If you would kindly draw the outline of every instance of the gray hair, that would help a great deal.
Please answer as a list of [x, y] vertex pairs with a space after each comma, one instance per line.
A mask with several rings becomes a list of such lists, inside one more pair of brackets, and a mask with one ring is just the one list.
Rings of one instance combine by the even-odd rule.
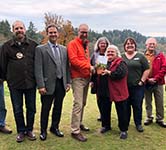
[[109, 38], [104, 37], [100, 37], [96, 42], [94, 46], [94, 51], [97, 52], [99, 51], [99, 44], [101, 41], [105, 41], [107, 44], [107, 48], [109, 44], [110, 46], [110, 43], [108, 39]]
[[107, 55], [107, 51], [108, 49], [112, 49], [116, 50], [117, 56], [120, 57], [121, 57], [121, 54], [119, 48], [115, 45], [111, 44], [113, 45], [108, 45], [106, 52]]

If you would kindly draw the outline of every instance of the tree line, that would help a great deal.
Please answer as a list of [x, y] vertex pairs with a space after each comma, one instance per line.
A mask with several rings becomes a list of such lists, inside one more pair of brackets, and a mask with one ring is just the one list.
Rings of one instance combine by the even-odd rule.
[[[109, 31], [103, 30], [103, 32], [101, 33], [95, 32], [94, 30], [90, 29], [89, 33], [90, 49], [91, 53], [93, 51], [93, 47], [95, 43], [98, 38], [104, 36], [108, 38], [110, 42], [118, 46], [120, 50], [123, 50], [123, 44], [126, 38], [128, 37], [132, 37], [136, 40], [138, 49], [139, 50], [143, 51], [145, 48], [145, 42], [147, 38], [147, 37], [135, 31], [129, 30], [131, 29], [119, 30], [107, 30]], [[45, 26], [46, 26], [51, 23], [55, 23], [58, 27], [60, 31], [60, 37], [58, 42], [61, 44], [66, 45], [67, 45], [69, 41], [73, 39], [77, 34], [78, 28], [74, 28], [72, 25], [72, 22], [68, 20], [64, 20], [62, 16], [59, 16], [55, 14], [49, 13], [45, 13], [44, 16], [44, 22]], [[33, 39], [39, 43], [43, 43], [42, 44], [47, 42], [47, 38], [45, 30], [41, 31], [37, 31], [37, 29], [32, 21], [30, 21], [27, 30], [27, 36]], [[11, 27], [8, 21], [9, 20], [1, 20], [0, 23], [0, 44], [1, 44], [7, 40], [12, 37]], [[158, 43], [158, 48], [165, 52], [166, 52], [166, 37], [156, 37], [159, 44]]]

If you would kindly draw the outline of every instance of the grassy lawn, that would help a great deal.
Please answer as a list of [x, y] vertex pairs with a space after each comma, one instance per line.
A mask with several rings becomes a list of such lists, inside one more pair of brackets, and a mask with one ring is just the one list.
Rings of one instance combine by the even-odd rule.
[[[86, 110], [85, 108], [84, 123], [92, 130], [89, 132], [84, 134], [88, 137], [88, 141], [85, 143], [79, 142], [71, 138], [70, 133], [71, 112], [72, 108], [72, 100], [73, 100], [71, 91], [67, 94], [64, 101], [63, 110], [60, 127], [60, 129], [64, 132], [65, 136], [64, 138], [59, 138], [50, 133], [48, 127], [48, 136], [46, 141], [40, 141], [39, 137], [40, 131], [39, 125], [40, 115], [40, 106], [41, 108], [39, 96], [37, 93], [37, 110], [34, 128], [34, 131], [37, 137], [37, 141], [30, 141], [26, 138], [24, 142], [18, 144], [15, 140], [17, 134], [16, 131], [14, 118], [10, 99], [8, 90], [9, 89], [5, 88], [6, 103], [7, 111], [7, 116], [6, 121], [7, 125], [14, 131], [11, 135], [5, 135], [0, 132], [0, 150], [166, 150], [166, 129], [160, 127], [155, 123], [149, 126], [144, 126], [145, 131], [143, 133], [139, 133], [136, 131], [132, 118], [130, 125], [128, 133], [128, 140], [119, 140], [119, 131], [117, 121], [117, 117], [114, 104], [112, 110], [112, 117], [111, 121], [113, 130], [103, 135], [98, 132], [101, 126], [100, 123], [96, 120], [98, 116], [98, 111], [95, 98], [95, 95], [92, 95], [89, 93], [87, 105]], [[145, 118], [145, 110], [144, 108], [143, 117], [143, 121]], [[49, 127], [50, 127], [51, 116], [50, 114]], [[166, 107], [165, 110], [166, 112]]]

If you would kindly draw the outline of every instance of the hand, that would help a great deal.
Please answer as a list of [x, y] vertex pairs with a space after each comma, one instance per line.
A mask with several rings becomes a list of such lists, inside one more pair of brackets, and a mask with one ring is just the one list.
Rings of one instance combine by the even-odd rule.
[[42, 95], [46, 94], [47, 90], [46, 92], [46, 88], [42, 88], [38, 89], [38, 90], [41, 95]]
[[155, 84], [157, 81], [153, 78], [149, 78], [148, 81], [148, 83], [153, 84]]
[[104, 69], [101, 75], [110, 75], [111, 73], [112, 72], [106, 69]]
[[67, 93], [70, 89], [71, 85], [69, 84], [68, 83], [66, 87], [66, 91]]
[[139, 86], [143, 86], [145, 84], [141, 81], [139, 81], [138, 84]]
[[95, 74], [95, 67], [94, 66], [90, 66], [90, 70], [92, 74]]
[[94, 84], [93, 82], [90, 82], [89, 85], [91, 88], [95, 85]]

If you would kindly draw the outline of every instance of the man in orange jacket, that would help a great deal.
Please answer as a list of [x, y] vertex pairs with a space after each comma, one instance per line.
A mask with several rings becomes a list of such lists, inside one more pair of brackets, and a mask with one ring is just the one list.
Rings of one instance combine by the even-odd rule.
[[82, 123], [83, 113], [84, 107], [86, 104], [87, 95], [88, 91], [89, 84], [91, 72], [93, 69], [93, 68], [90, 63], [90, 60], [88, 46], [88, 39], [87, 41], [89, 27], [85, 24], [81, 24], [78, 29], [78, 36], [68, 44], [68, 54], [70, 65], [70, 70], [72, 82], [72, 86], [74, 101], [72, 112], [71, 130], [72, 130], [71, 136], [75, 139], [80, 141], [83, 142], [87, 141], [87, 138], [80, 133], [80, 130], [87, 131], [89, 131], [89, 128], [85, 127]]

